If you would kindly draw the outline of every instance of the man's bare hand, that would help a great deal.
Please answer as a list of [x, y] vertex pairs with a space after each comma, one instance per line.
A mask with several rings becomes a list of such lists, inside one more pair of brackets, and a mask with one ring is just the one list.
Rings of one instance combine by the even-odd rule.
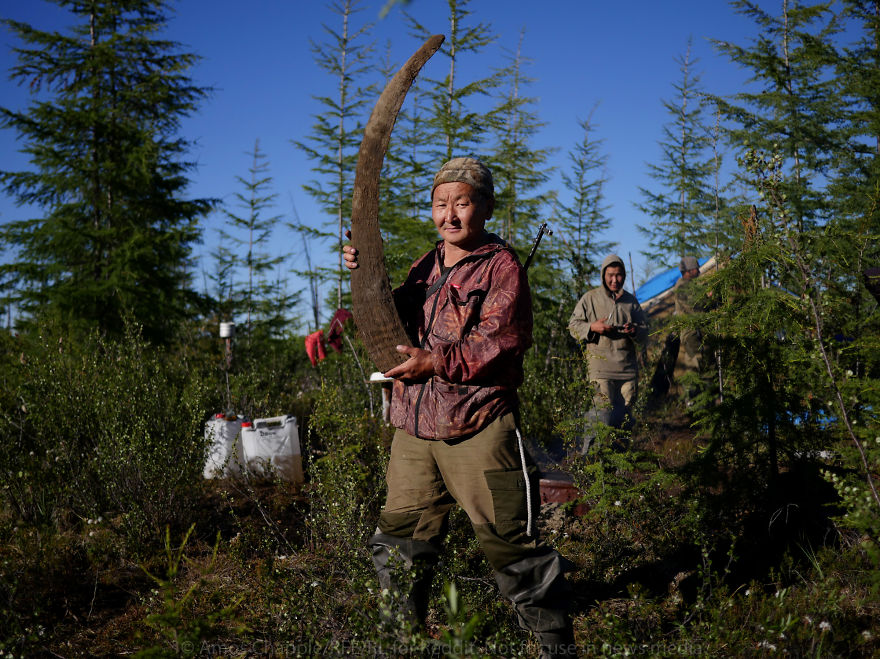
[[613, 326], [607, 324], [605, 320], [599, 320], [593, 321], [590, 325], [590, 329], [591, 331], [601, 335], [605, 335], [613, 330]]
[[385, 377], [389, 377], [410, 382], [425, 381], [435, 374], [432, 357], [430, 352], [423, 349], [410, 346], [398, 345], [396, 348], [398, 352], [409, 355], [409, 359], [397, 366], [384, 373]]
[[633, 323], [629, 322], [621, 326], [611, 325], [606, 322], [606, 320], [598, 320], [591, 323], [590, 328], [591, 331], [601, 335], [608, 335], [616, 333], [631, 336], [635, 334], [637, 330]]
[[[353, 245], [343, 245], [342, 251], [344, 263], [350, 270], [357, 269], [359, 266], [357, 259], [358, 250]], [[351, 231], [347, 229], [346, 237], [351, 240]]]

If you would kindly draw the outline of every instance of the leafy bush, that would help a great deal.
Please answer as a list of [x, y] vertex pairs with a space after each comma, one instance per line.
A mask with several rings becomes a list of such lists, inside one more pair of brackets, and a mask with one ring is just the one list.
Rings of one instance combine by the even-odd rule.
[[167, 524], [175, 528], [186, 526], [195, 511], [193, 494], [200, 483], [206, 448], [202, 427], [210, 407], [209, 390], [196, 368], [150, 347], [131, 326], [118, 342], [93, 335], [79, 343], [68, 343], [63, 336], [44, 334], [38, 351], [17, 367], [22, 370], [14, 393], [4, 398], [15, 400], [15, 406], [5, 405], [0, 426], [0, 468], [5, 484], [2, 491], [6, 502], [21, 520], [32, 523], [50, 523], [61, 530], [78, 520], [102, 517], [113, 522], [134, 547], [149, 546]]
[[309, 439], [314, 457], [311, 464], [312, 506], [309, 522], [314, 546], [329, 545], [347, 552], [349, 556], [358, 555], [368, 561], [365, 546], [366, 540], [373, 532], [384, 497], [384, 479], [393, 429], [378, 417], [371, 415], [362, 402], [345, 395], [340, 388], [325, 382], [312, 415]]

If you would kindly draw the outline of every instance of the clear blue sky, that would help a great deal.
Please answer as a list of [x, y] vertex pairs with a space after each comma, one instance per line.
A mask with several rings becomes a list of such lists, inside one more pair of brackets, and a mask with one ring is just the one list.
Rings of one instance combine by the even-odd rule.
[[[576, 122], [599, 103], [593, 118], [609, 159], [607, 198], [613, 223], [610, 238], [619, 242], [621, 256], [632, 255], [637, 283], [644, 279], [646, 264], [639, 251], [645, 247], [635, 227], [650, 222], [634, 207], [639, 187], [657, 188], [647, 176], [646, 162], [659, 162], [663, 126], [670, 121], [661, 100], [674, 98], [673, 85], [682, 79], [676, 59], [684, 53], [690, 37], [704, 88], [712, 93], [729, 94], [740, 90], [747, 75], [714, 51], [709, 38], [745, 44], [753, 39], [755, 27], [721, 0], [633, 0], [626, 2], [587, 0], [520, 1], [516, 0], [472, 0], [470, 21], [489, 24], [497, 38], [479, 59], [471, 58], [462, 63], [466, 81], [502, 65], [507, 53], [515, 51], [521, 30], [525, 29], [522, 54], [532, 62], [524, 72], [535, 81], [525, 93], [538, 99], [536, 110], [546, 125], [533, 146], [559, 148], [552, 164], [565, 167], [568, 152], [582, 136]], [[269, 159], [278, 199], [278, 213], [291, 218], [291, 197], [303, 222], [319, 225], [326, 220], [300, 186], [313, 177], [309, 160], [290, 143], [307, 135], [320, 108], [313, 96], [333, 93], [334, 83], [314, 65], [309, 40], [326, 41], [322, 23], [339, 32], [339, 18], [325, 3], [302, 0], [183, 0], [174, 6], [167, 36], [204, 59], [189, 72], [196, 83], [215, 88], [198, 113], [185, 121], [180, 134], [195, 141], [191, 195], [232, 199], [236, 176], [247, 176], [248, 155], [257, 138]], [[390, 42], [392, 56], [399, 65], [421, 44], [409, 34], [398, 6], [381, 20], [378, 13], [386, 0], [366, 0], [354, 24], [375, 23], [370, 38], [382, 52]], [[41, 0], [0, 0], [0, 16], [28, 22], [41, 29], [62, 29], [69, 21], [57, 7]], [[413, 0], [406, 10], [435, 32], [448, 34], [446, 0]], [[0, 131], [0, 170], [28, 168], [12, 130]], [[276, 237], [277, 253], [286, 254], [289, 267], [303, 267], [300, 240], [284, 231]], [[17, 110], [26, 107], [27, 93], [4, 77], [0, 78], [0, 104]], [[11, 49], [16, 40], [5, 28], [0, 33], [0, 68], [7, 72], [15, 62]], [[223, 215], [216, 213], [205, 221], [205, 243], [196, 250], [206, 255], [214, 246]], [[0, 223], [29, 215], [0, 193]], [[446, 63], [437, 58], [427, 64], [424, 74], [440, 79], [445, 73]], [[330, 263], [332, 247], [314, 247], [312, 257]], [[774, 15], [781, 11], [781, 0], [758, 2]], [[550, 186], [561, 190], [558, 172]], [[291, 289], [303, 284], [291, 278]]]

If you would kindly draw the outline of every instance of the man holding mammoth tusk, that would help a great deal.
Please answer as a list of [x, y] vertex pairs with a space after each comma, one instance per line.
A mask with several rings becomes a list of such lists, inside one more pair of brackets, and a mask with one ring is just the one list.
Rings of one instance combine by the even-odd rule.
[[[575, 656], [576, 652], [567, 606], [571, 594], [564, 573], [571, 564], [539, 539], [534, 525], [539, 505], [537, 473], [519, 432], [517, 388], [523, 381], [523, 355], [532, 342], [531, 299], [526, 274], [512, 249], [484, 228], [495, 207], [492, 174], [480, 160], [467, 157], [451, 159], [438, 170], [431, 189], [432, 219], [441, 239], [435, 248], [415, 261], [403, 285], [394, 291], [395, 304], [409, 336], [418, 344], [396, 348], [409, 359], [384, 373], [394, 379], [390, 418], [396, 428], [386, 477], [388, 489], [386, 502], [370, 544], [381, 586], [396, 590], [395, 556], [415, 574], [404, 612], [416, 625], [424, 623], [432, 573], [440, 555], [452, 506], [457, 502], [467, 514], [502, 593], [512, 601], [521, 625], [536, 634], [545, 657]], [[343, 248], [345, 263], [351, 269], [358, 268], [356, 247], [348, 245]]]

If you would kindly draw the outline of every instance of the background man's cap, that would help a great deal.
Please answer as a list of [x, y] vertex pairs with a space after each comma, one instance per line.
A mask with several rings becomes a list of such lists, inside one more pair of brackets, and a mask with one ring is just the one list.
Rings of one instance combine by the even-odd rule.
[[491, 172], [485, 164], [475, 158], [469, 157], [457, 157], [445, 163], [435, 175], [432, 188], [432, 195], [435, 188], [440, 184], [452, 182], [461, 182], [469, 184], [475, 191], [488, 200], [494, 200], [494, 191], [493, 180]]
[[686, 256], [681, 259], [679, 267], [682, 273], [695, 269], [699, 269], [699, 263], [696, 257], [692, 256]]

